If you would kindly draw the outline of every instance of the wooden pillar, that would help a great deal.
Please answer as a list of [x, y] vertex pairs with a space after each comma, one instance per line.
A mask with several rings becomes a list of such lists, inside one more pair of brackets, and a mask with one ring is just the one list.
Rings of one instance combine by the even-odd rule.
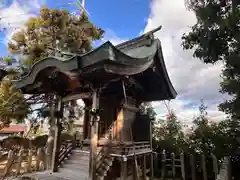
[[216, 179], [218, 174], [218, 161], [215, 155], [211, 153], [212, 160], [213, 164], [214, 178]]
[[91, 127], [91, 134], [90, 149], [90, 153], [89, 170], [89, 180], [96, 180], [96, 160], [97, 153], [98, 135], [98, 130], [99, 116], [98, 112], [99, 104], [99, 99], [97, 91], [94, 91], [93, 93], [92, 102], [91, 119], [90, 123]]
[[58, 108], [58, 117], [55, 118], [55, 131], [54, 146], [53, 150], [52, 165], [52, 170], [53, 172], [57, 172], [58, 170], [58, 157], [61, 144], [60, 140], [61, 134], [61, 126], [60, 119], [63, 113], [63, 110], [64, 106], [62, 100], [63, 99], [59, 99], [58, 105], [57, 110]]
[[206, 163], [206, 159], [204, 154], [201, 154], [201, 163], [203, 176], [203, 180], [207, 180], [207, 176]]
[[175, 180], [176, 173], [175, 160], [175, 154], [173, 153], [171, 153], [172, 165], [172, 176], [173, 180]]
[[165, 178], [165, 174], [166, 170], [165, 172], [166, 167], [165, 169], [166, 165], [166, 154], [165, 150], [163, 150], [161, 156], [162, 160], [161, 161], [161, 177], [162, 179]]
[[191, 172], [191, 176], [192, 180], [196, 180], [196, 172], [195, 159], [193, 155], [194, 154], [190, 154], [190, 158]]
[[227, 157], [227, 162], [228, 160], [227, 165], [227, 178], [226, 179], [228, 180], [232, 180], [232, 173], [233, 175], [232, 170], [232, 165], [231, 158], [229, 157]]
[[185, 169], [185, 159], [184, 161], [185, 157], [184, 159], [184, 153], [181, 153], [180, 156], [181, 170], [182, 180], [186, 180]]
[[143, 154], [142, 161], [141, 166], [142, 164], [141, 170], [142, 168], [142, 180], [146, 180], [147, 179], [146, 174], [146, 154]]
[[[150, 154], [150, 180], [153, 180], [154, 176], [153, 161], [153, 152], [152, 152]], [[151, 151], [152, 151], [152, 119], [150, 121], [150, 132], [149, 130], [150, 134], [150, 140], [149, 138], [150, 143], [150, 147]]]
[[86, 139], [90, 139], [90, 131], [89, 118], [90, 120], [89, 115], [90, 101], [88, 100], [84, 100], [85, 105], [84, 120], [84, 128], [83, 137], [84, 141]]
[[127, 157], [125, 156], [124, 155], [121, 159], [121, 180], [127, 180], [128, 173], [127, 172]]
[[137, 174], [135, 170], [135, 159], [133, 155], [132, 160], [132, 179], [135, 180], [137, 179]]

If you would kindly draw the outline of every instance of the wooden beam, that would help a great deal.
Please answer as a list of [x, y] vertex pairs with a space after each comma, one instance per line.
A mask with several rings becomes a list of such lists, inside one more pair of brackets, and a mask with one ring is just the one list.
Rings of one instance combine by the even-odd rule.
[[62, 100], [63, 102], [67, 102], [73, 100], [84, 99], [88, 99], [92, 97], [92, 94], [90, 93], [81, 93], [77, 94], [72, 94], [65, 96]]

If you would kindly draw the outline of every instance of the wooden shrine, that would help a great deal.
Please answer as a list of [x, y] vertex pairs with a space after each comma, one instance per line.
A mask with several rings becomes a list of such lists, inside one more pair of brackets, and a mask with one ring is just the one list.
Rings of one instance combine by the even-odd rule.
[[[144, 102], [167, 100], [176, 98], [176, 92], [173, 87], [168, 76], [163, 57], [160, 40], [154, 38], [153, 33], [160, 29], [159, 28], [134, 39], [115, 46], [111, 42], [107, 42], [92, 51], [82, 55], [74, 54], [65, 54], [62, 58], [54, 57], [48, 57], [40, 61], [33, 66], [28, 74], [19, 80], [14, 81], [14, 85], [18, 88], [25, 94], [36, 94], [49, 93], [57, 95], [62, 103], [72, 100], [83, 99], [85, 103], [86, 108], [84, 124], [84, 142], [83, 150], [90, 152], [89, 171], [89, 180], [96, 180], [97, 177], [104, 176], [104, 179], [113, 179], [120, 176], [124, 180], [126, 179], [129, 174], [135, 173], [137, 178], [137, 174], [136, 168], [141, 160], [143, 175], [146, 179], [146, 165], [151, 169], [151, 178], [153, 173], [153, 168], [152, 147], [151, 143], [152, 135], [151, 119], [145, 115], [141, 115], [139, 111], [140, 104]], [[106, 170], [106, 158], [110, 161], [111, 170]], [[147, 158], [151, 161], [146, 162]]]

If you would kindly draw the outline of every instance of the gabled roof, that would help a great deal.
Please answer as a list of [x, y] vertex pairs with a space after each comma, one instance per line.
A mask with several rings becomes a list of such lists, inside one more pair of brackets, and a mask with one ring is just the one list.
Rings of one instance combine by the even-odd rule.
[[[109, 41], [88, 53], [81, 55], [76, 54], [67, 59], [52, 57], [48, 57], [40, 61], [34, 65], [28, 74], [21, 79], [14, 82], [15, 86], [23, 91], [23, 93], [43, 93], [50, 92], [49, 87], [55, 88], [54, 92], [64, 91], [68, 91], [70, 87], [69, 83], [63, 83], [64, 81], [69, 82], [75, 82], [71, 84], [78, 84], [78, 87], [82, 87], [86, 84], [85, 80], [96, 86], [107, 85], [110, 81], [129, 76], [133, 77], [143, 85], [146, 92], [144, 100], [148, 101], [168, 99], [172, 99], [176, 97], [176, 92], [173, 87], [169, 78], [164, 62], [160, 40], [153, 37], [153, 34], [156, 30], [150, 32], [132, 40], [120, 44], [115, 46]], [[50, 83], [50, 80], [55, 72], [60, 72], [61, 75]], [[53, 85], [58, 81], [58, 85]]]

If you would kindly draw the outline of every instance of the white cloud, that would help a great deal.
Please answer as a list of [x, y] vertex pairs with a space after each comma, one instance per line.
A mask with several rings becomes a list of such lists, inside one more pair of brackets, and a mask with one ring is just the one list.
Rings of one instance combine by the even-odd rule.
[[[177, 100], [172, 100], [171, 106], [176, 112], [180, 119], [184, 121], [191, 121], [193, 116], [197, 114], [197, 110], [193, 110], [193, 108], [186, 105], [186, 102], [196, 106], [200, 104], [200, 99], [203, 98], [205, 103], [208, 107], [209, 116], [213, 119], [223, 119], [223, 114], [217, 110], [217, 105], [223, 101], [223, 95], [219, 93], [220, 71], [222, 66], [220, 63], [215, 65], [207, 65], [202, 63], [199, 59], [195, 59], [192, 57], [193, 53], [192, 51], [186, 51], [181, 48], [181, 37], [183, 33], [189, 31], [189, 27], [196, 22], [196, 18], [193, 12], [186, 10], [184, 0], [153, 0], [151, 6], [151, 14], [144, 32], [146, 32], [162, 25], [162, 29], [154, 35], [162, 41], [163, 52], [167, 69], [171, 80], [178, 94]], [[154, 104], [161, 118], [167, 112], [165, 107], [160, 103]]]
[[28, 19], [29, 17], [34, 16], [36, 15], [36, 11], [37, 13], [43, 2], [44, 1], [38, 0], [26, 0], [20, 4], [20, 1], [14, 0], [12, 4], [10, 6], [1, 8], [0, 13], [0, 29], [5, 35], [5, 39], [3, 40], [4, 44], [7, 44], [11, 37], [14, 32], [22, 28]]
[[104, 42], [109, 41], [114, 45], [120, 44], [121, 43], [125, 41], [127, 41], [120, 38], [110, 29], [106, 29], [105, 32], [104, 36], [102, 40]]

